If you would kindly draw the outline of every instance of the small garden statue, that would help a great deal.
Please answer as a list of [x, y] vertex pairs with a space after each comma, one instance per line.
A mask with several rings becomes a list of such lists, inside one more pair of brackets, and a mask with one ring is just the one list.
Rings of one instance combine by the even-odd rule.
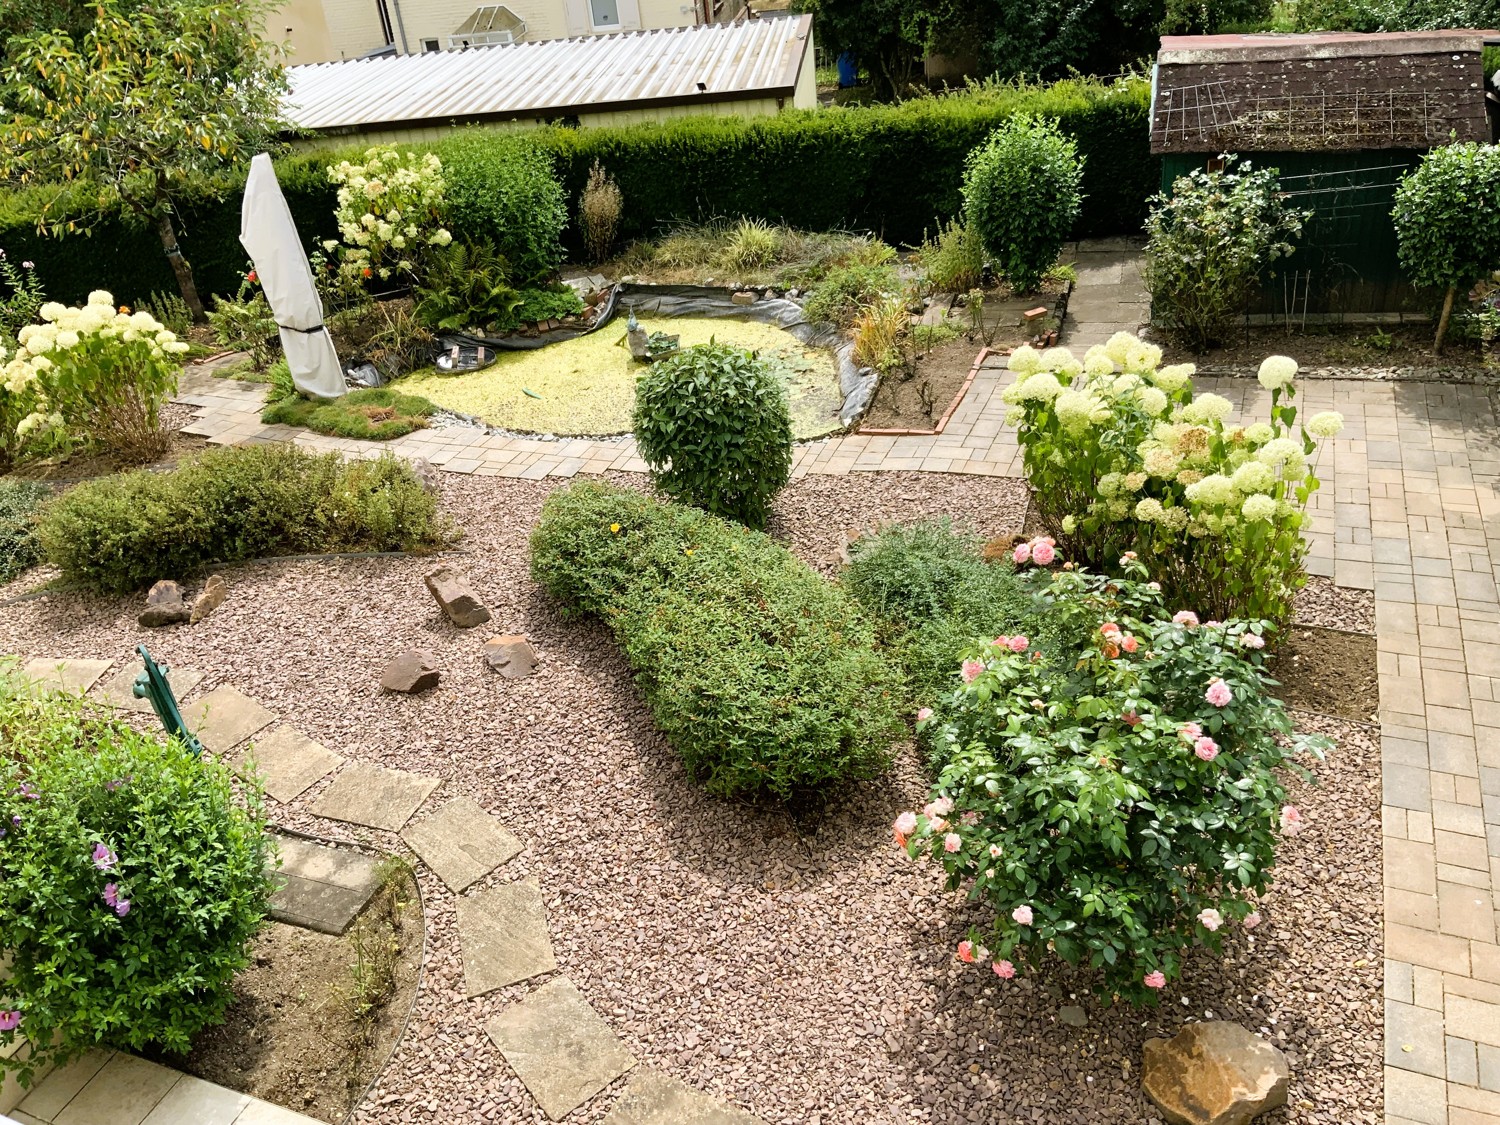
[[134, 697], [147, 699], [169, 735], [178, 739], [195, 754], [202, 755], [202, 745], [186, 726], [168, 680], [169, 668], [154, 661], [143, 644], [136, 648], [144, 663], [144, 670], [137, 676], [132, 689]]

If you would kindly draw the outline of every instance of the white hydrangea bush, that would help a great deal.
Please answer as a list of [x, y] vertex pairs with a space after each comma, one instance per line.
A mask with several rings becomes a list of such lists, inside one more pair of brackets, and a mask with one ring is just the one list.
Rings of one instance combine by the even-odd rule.
[[1127, 552], [1134, 552], [1162, 584], [1168, 600], [1214, 618], [1289, 620], [1294, 593], [1305, 583], [1303, 527], [1308, 501], [1319, 485], [1314, 462], [1320, 442], [1340, 433], [1344, 419], [1334, 411], [1317, 414], [1300, 424], [1293, 401], [1298, 364], [1287, 356], [1266, 358], [1257, 377], [1273, 398], [1268, 422], [1232, 423], [1233, 403], [1219, 394], [1193, 394], [1193, 364], [1161, 365], [1161, 348], [1122, 332], [1078, 358], [1065, 348], [1017, 348], [1008, 359], [1016, 380], [1002, 395], [1010, 406], [1007, 421], [1018, 428], [1027, 475], [1041, 514], [1070, 557], [1094, 570], [1109, 570]]
[[149, 454], [164, 441], [158, 426], [159, 407], [176, 388], [181, 357], [189, 346], [150, 314], [115, 306], [112, 293], [97, 289], [79, 308], [48, 301], [39, 308], [40, 322], [19, 329], [15, 354], [0, 353], [0, 450], [13, 457], [25, 447], [62, 450], [93, 446], [121, 454]]
[[329, 168], [330, 180], [339, 185], [335, 215], [343, 242], [330, 240], [322, 244], [326, 252], [339, 255], [340, 270], [346, 278], [361, 281], [372, 278], [409, 280], [420, 272], [423, 255], [431, 248], [449, 245], [453, 237], [444, 224], [446, 186], [440, 158], [434, 154], [400, 153], [392, 146], [377, 146], [366, 150], [362, 163], [343, 161]]

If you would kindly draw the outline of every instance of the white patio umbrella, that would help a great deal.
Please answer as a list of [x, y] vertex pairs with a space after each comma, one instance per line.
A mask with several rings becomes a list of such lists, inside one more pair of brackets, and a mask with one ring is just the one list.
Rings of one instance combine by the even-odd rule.
[[240, 240], [250, 256], [280, 331], [280, 337], [293, 381], [299, 391], [318, 398], [335, 399], [345, 394], [346, 386], [336, 351], [323, 321], [323, 311], [312, 271], [268, 154], [254, 156], [245, 186]]

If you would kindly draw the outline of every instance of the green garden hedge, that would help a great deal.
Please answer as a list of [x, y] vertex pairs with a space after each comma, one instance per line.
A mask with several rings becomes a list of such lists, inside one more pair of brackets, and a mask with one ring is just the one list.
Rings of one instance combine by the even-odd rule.
[[[1160, 187], [1160, 162], [1148, 148], [1149, 86], [1145, 80], [1068, 79], [1048, 86], [1002, 85], [893, 105], [794, 111], [759, 119], [704, 116], [630, 127], [585, 129], [545, 128], [532, 135], [553, 154], [573, 212], [590, 167], [597, 158], [622, 187], [625, 206], [622, 236], [645, 236], [676, 220], [746, 215], [810, 230], [868, 229], [895, 243], [913, 243], [959, 209], [964, 157], [1010, 114], [1027, 112], [1056, 117], [1085, 157], [1083, 209], [1075, 234], [1086, 237], [1138, 232], [1146, 214], [1146, 199]], [[90, 237], [42, 238], [34, 229], [44, 189], [0, 195], [0, 246], [14, 259], [33, 259], [50, 298], [76, 301], [95, 288], [109, 288], [122, 302], [174, 287], [158, 238], [147, 226], [106, 205]], [[234, 292], [245, 260], [238, 242], [239, 194], [232, 182], [184, 204], [180, 239], [205, 292]], [[307, 240], [335, 237], [334, 192], [322, 169], [360, 148], [357, 142], [344, 152], [302, 155], [277, 161], [278, 174], [299, 229]], [[98, 210], [98, 201], [73, 197], [52, 213], [79, 215]]]

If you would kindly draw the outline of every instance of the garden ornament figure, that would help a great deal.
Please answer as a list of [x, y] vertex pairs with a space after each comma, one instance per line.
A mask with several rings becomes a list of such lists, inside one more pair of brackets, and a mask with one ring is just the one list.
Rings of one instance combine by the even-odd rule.
[[169, 668], [154, 661], [144, 645], [139, 645], [137, 651], [144, 661], [144, 669], [137, 677], [132, 688], [134, 697], [148, 699], [168, 734], [182, 741], [193, 753], [201, 756], [203, 748], [200, 742], [187, 728], [168, 680]]

